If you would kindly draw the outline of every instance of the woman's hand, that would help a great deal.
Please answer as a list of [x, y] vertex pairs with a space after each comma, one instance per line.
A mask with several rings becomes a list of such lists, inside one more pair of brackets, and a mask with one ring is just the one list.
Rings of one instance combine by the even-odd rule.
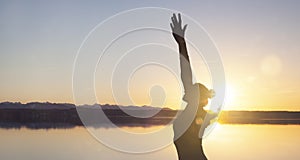
[[184, 35], [185, 35], [185, 31], [187, 27], [187, 25], [186, 23], [182, 29], [182, 23], [181, 16], [182, 15], [178, 14], [178, 20], [175, 14], [173, 14], [172, 18], [171, 16], [172, 23], [170, 23], [171, 28], [172, 30], [173, 36], [176, 41], [178, 44], [183, 43], [185, 42]]

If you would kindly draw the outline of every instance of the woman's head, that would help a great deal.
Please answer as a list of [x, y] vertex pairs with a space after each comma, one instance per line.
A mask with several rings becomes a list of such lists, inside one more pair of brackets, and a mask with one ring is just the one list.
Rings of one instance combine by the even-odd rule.
[[202, 107], [206, 106], [208, 103], [208, 99], [210, 99], [214, 97], [215, 95], [215, 91], [211, 89], [210, 91], [207, 87], [200, 83], [197, 83], [199, 88], [200, 94], [199, 106], [200, 105]]

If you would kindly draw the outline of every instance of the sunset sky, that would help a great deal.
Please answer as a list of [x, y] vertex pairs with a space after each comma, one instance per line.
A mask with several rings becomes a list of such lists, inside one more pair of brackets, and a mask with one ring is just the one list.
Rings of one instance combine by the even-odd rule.
[[[119, 1], [110, 1], [104, 2], [92, 1], [88, 2], [82, 1], [0, 1], [0, 73], [1, 77], [0, 90], [0, 102], [8, 101], [25, 103], [31, 101], [69, 103], [74, 103], [72, 89], [72, 78], [73, 66], [77, 51], [87, 34], [98, 24], [107, 18], [125, 10], [141, 7], [161, 7], [179, 11], [191, 17], [200, 23], [210, 35], [219, 50], [223, 63], [226, 77], [227, 95], [225, 109], [244, 110], [300, 110], [300, 66], [299, 62], [300, 58], [300, 9], [300, 1], [294, 0], [257, 0], [199, 1], [147, 1], [131, 0], [124, 4]], [[155, 73], [167, 87], [174, 97], [166, 97], [166, 106], [176, 105], [175, 99], [180, 98], [179, 90], [173, 87], [177, 82], [169, 75], [152, 67], [146, 69], [140, 74], [138, 69], [135, 75], [142, 74], [130, 82], [133, 99], [138, 105], [149, 104], [149, 97], [144, 95], [149, 91], [141, 89], [157, 78], [144, 73]], [[200, 73], [196, 73], [196, 80], [210, 86], [209, 77]], [[159, 87], [153, 87], [152, 99], [163, 94]], [[111, 103], [112, 99], [103, 95], [101, 103]], [[170, 34], [167, 41], [177, 49]], [[137, 82], [141, 76], [148, 80], [143, 84]], [[203, 62], [194, 60], [194, 67], [201, 66]], [[187, 33], [192, 34], [194, 30], [188, 28]], [[96, 84], [96, 90], [101, 88], [101, 84]], [[164, 21], [168, 26], [170, 18]]]

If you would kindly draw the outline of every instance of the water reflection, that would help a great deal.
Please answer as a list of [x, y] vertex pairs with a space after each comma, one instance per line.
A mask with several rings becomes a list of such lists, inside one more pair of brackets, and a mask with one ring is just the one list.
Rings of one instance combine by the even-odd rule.
[[[161, 150], [144, 154], [130, 154], [113, 150], [100, 143], [89, 134], [85, 128], [81, 127], [76, 127], [69, 129], [62, 129], [34, 130], [26, 128], [14, 129], [0, 129], [0, 160], [33, 160], [37, 159], [50, 160], [63, 160], [67, 159], [82, 160], [104, 159], [109, 160], [138, 160], [143, 159], [147, 160], [158, 159], [163, 159], [176, 160], [177, 158], [175, 147], [170, 145]], [[300, 152], [297, 150], [300, 146], [300, 125], [218, 125], [208, 137], [204, 141], [204, 146], [205, 152], [209, 159], [216, 160], [221, 160], [225, 159], [238, 160], [268, 159], [277, 160], [287, 159], [291, 160], [300, 158]], [[159, 128], [126, 127], [122, 129], [132, 132], [142, 133], [152, 131]], [[106, 131], [114, 130], [114, 128], [100, 128], [101, 130]]]
[[[0, 122], [0, 128], [7, 129], [19, 129], [23, 128], [34, 129], [70, 129], [78, 127], [83, 126], [82, 124], [78, 125], [76, 125], [69, 123], [62, 123], [46, 122], [42, 122], [28, 123], [24, 122], [20, 123], [10, 122]], [[97, 128], [110, 128], [114, 127], [129, 128], [139, 128], [150, 129], [156, 128], [162, 126], [162, 125], [160, 122], [156, 124], [147, 123], [143, 123], [139, 122], [141, 123], [135, 123], [125, 124], [127, 123], [115, 124], [114, 125], [103, 123], [95, 124], [94, 123], [92, 127]]]

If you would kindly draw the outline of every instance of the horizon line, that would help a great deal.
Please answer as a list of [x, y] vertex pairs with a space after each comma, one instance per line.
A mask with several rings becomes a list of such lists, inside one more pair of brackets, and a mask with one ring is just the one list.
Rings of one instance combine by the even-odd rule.
[[[18, 103], [24, 105], [32, 103], [37, 103], [48, 104], [46, 103], [53, 104], [68, 104], [76, 106], [93, 105], [115, 105], [125, 107], [129, 106], [142, 107], [147, 106], [149, 107], [167, 109], [176, 110], [178, 109], [174, 109], [171, 107], [156, 107], [148, 105], [127, 105], [115, 104], [111, 104], [107, 103], [103, 104], [96, 103], [92, 104], [84, 104], [76, 105], [75, 103], [65, 102], [58, 102], [40, 101], [33, 101], [22, 103], [24, 102], [17, 101], [19, 102], [6, 101], [2, 101], [0, 104], [7, 103]], [[259, 111], [264, 112], [262, 111], [269, 112], [283, 111], [294, 112], [300, 112], [300, 110], [279, 110], [281, 109], [275, 110], [271, 110], [257, 109], [253, 110], [249, 109], [241, 110], [234, 109], [232, 110], [228, 109], [224, 109], [220, 111], [248, 111], [252, 112]]]

